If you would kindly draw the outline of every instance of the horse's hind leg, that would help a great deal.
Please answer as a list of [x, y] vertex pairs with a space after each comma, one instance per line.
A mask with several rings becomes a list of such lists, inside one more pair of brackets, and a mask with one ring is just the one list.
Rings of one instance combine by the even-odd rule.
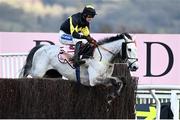
[[44, 70], [46, 69], [35, 67], [32, 69], [31, 76], [34, 77], [40, 78], [38, 77], [43, 77], [46, 71]]
[[38, 77], [43, 77], [46, 72], [48, 68], [48, 63], [46, 59], [46, 58], [42, 60], [38, 59], [37, 58], [36, 63], [33, 64], [31, 71], [31, 76], [33, 77], [40, 78]]

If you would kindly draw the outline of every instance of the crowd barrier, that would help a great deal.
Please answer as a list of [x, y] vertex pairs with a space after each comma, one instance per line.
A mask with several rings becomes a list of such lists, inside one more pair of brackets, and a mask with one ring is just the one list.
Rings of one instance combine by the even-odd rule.
[[1, 53], [0, 54], [0, 67], [1, 69], [0, 74], [0, 78], [18, 78], [18, 75], [21, 69], [24, 64], [25, 60], [27, 56], [27, 53], [3, 53], [5, 54]]

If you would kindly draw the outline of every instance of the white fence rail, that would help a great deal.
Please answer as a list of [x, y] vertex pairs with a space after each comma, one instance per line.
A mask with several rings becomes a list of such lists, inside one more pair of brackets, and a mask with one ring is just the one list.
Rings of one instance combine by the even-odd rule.
[[[159, 119], [160, 115], [159, 116], [160, 111], [159, 107], [160, 107], [159, 103], [171, 102], [171, 108], [173, 112], [174, 116], [174, 120], [179, 119], [179, 111], [180, 105], [179, 107], [180, 99], [180, 86], [162, 86], [164, 85], [158, 86], [142, 85], [138, 85], [137, 98], [136, 103], [140, 103], [144, 104], [149, 103], [156, 103], [157, 107], [157, 119]], [[19, 73], [21, 69], [24, 64], [27, 54], [28, 53], [0, 53], [0, 78], [18, 78]]]
[[17, 78], [19, 73], [21, 69], [24, 64], [25, 58], [26, 60], [27, 53], [0, 53], [0, 69], [1, 67], [0, 74], [0, 78]]
[[148, 104], [155, 103], [157, 111], [156, 118], [158, 120], [160, 119], [160, 113], [161, 103], [164, 103], [171, 102], [171, 109], [173, 113], [174, 117], [172, 118], [175, 120], [179, 119], [180, 105], [180, 85], [138, 85], [137, 96], [136, 103], [139, 104]]

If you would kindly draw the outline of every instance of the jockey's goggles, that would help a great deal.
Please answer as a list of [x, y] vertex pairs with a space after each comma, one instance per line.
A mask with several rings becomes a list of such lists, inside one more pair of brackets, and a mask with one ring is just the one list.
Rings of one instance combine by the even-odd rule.
[[93, 18], [95, 17], [91, 15], [87, 15], [87, 18]]

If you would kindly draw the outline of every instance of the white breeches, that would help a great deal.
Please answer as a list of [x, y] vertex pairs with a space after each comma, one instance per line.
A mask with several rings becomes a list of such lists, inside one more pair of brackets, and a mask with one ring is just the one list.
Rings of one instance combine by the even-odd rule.
[[59, 39], [60, 43], [67, 45], [75, 45], [77, 42], [82, 41], [84, 44], [88, 42], [87, 41], [86, 39], [81, 39], [73, 38], [70, 34], [66, 34], [64, 31], [60, 30], [59, 33]]

